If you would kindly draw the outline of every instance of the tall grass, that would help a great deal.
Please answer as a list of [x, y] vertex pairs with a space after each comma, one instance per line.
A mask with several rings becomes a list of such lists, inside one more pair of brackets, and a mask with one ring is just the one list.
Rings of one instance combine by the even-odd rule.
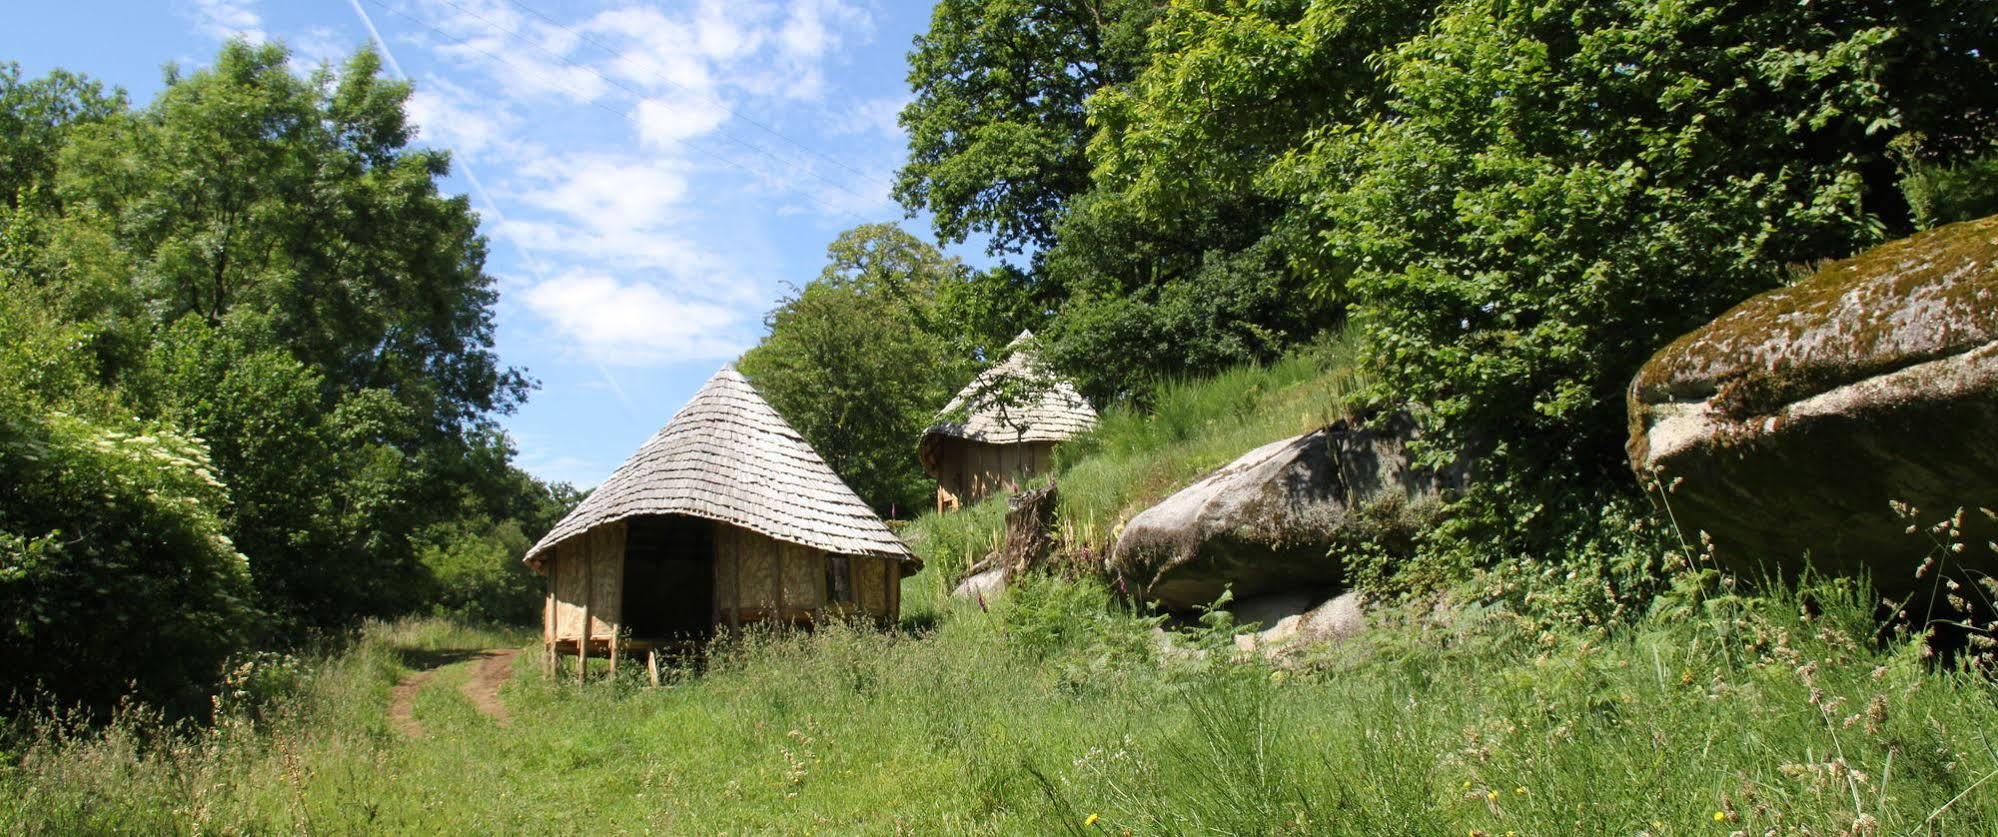
[[307, 685], [266, 723], [172, 731], [132, 714], [100, 733], [46, 731], [19, 741], [0, 771], [0, 829], [12, 833], [390, 831], [768, 833], [1506, 834], [1977, 833], [1998, 820], [1998, 751], [1991, 747], [1998, 693], [1987, 679], [1929, 671], [1917, 643], [1874, 644], [1868, 593], [1851, 584], [1819, 582], [1754, 598], [1705, 594], [1670, 599], [1629, 629], [1591, 640], [1541, 633], [1499, 610], [1397, 611], [1382, 628], [1297, 670], [1231, 660], [1224, 637], [1180, 636], [1187, 653], [1159, 655], [1150, 622], [1122, 614], [1098, 584], [1037, 580], [985, 610], [952, 609], [920, 636], [837, 626], [811, 634], [759, 634], [717, 651], [708, 670], [653, 691], [631, 680], [578, 687], [539, 679], [527, 654], [502, 697], [513, 713], [508, 728], [478, 714], [458, 692], [468, 664], [445, 666], [415, 702], [426, 737], [407, 740], [382, 723], [382, 707], [410, 649], [404, 638], [448, 634], [443, 623], [373, 633], [353, 650], [317, 663]]

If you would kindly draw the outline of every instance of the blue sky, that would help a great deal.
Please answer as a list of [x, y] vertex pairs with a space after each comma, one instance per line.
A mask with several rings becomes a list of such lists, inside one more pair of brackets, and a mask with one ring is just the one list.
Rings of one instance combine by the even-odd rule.
[[[852, 225], [902, 218], [887, 192], [906, 145], [895, 115], [908, 98], [905, 59], [912, 37], [926, 28], [930, 4], [829, 0], [597, 2], [590, 0], [67, 0], [11, 3], [0, 31], [0, 60], [17, 61], [28, 76], [61, 66], [124, 88], [141, 104], [159, 91], [163, 64], [202, 67], [227, 38], [280, 39], [292, 48], [301, 72], [368, 44], [374, 27], [400, 72], [417, 86], [410, 105], [423, 144], [449, 148], [456, 166], [444, 189], [470, 195], [491, 245], [488, 271], [499, 281], [498, 349], [505, 364], [526, 368], [542, 385], [505, 425], [520, 449], [519, 464], [541, 477], [594, 486], [671, 416], [706, 378], [762, 336], [762, 317], [789, 289], [817, 275], [827, 242]], [[901, 222], [927, 239], [927, 221]]]

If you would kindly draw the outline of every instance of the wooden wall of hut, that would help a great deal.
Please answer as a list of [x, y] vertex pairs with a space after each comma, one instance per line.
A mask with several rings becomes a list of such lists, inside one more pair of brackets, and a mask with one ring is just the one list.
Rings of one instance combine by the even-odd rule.
[[592, 642], [606, 642], [621, 626], [622, 590], [626, 526], [620, 521], [595, 528], [581, 536], [568, 539], [555, 547], [550, 568], [550, 595], [546, 606], [552, 612], [544, 615], [544, 637], [572, 641], [582, 636], [585, 613], [590, 624], [589, 637]]
[[[723, 525], [716, 534], [716, 565], [715, 604], [717, 624], [736, 625], [759, 621], [773, 621], [804, 626], [832, 616], [865, 615], [890, 623], [899, 616], [899, 567], [891, 560], [868, 556], [833, 556], [821, 551], [779, 541], [743, 529]], [[847, 580], [843, 585], [835, 576], [843, 571]]]
[[[900, 563], [872, 556], [834, 556], [729, 525], [714, 526], [713, 597], [709, 618], [715, 626], [736, 626], [770, 620], [803, 627], [831, 617], [866, 616], [891, 625], [899, 616]], [[592, 653], [599, 653], [623, 627], [623, 588], [627, 525], [616, 521], [556, 545], [548, 567], [550, 582], [544, 613], [544, 641], [552, 641], [572, 652], [588, 620]], [[834, 576], [844, 572], [844, 583]]]
[[953, 440], [939, 445], [936, 472], [939, 476], [937, 509], [944, 511], [975, 503], [994, 493], [1017, 489], [1020, 484], [1051, 469], [1054, 442], [1035, 442], [1001, 445], [965, 440]]

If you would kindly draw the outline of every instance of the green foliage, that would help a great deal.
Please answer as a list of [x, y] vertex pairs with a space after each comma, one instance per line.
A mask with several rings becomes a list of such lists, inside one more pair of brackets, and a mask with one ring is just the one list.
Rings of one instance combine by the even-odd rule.
[[493, 618], [524, 618], [518, 560], [480, 565], [471, 558], [539, 535], [574, 499], [573, 492], [540, 484], [510, 466], [511, 449], [492, 421], [523, 398], [529, 382], [492, 355], [492, 285], [468, 202], [436, 191], [449, 159], [408, 145], [407, 86], [383, 78], [373, 53], [359, 52], [338, 72], [294, 75], [282, 45], [226, 45], [210, 68], [187, 75], [169, 69], [167, 89], [143, 109], [65, 71], [27, 82], [11, 64], [0, 72], [0, 404], [0, 468], [6, 471], [0, 504], [1, 600], [10, 615], [0, 701], [106, 708], [127, 694], [179, 715], [206, 709], [228, 658], [238, 659], [221, 697], [264, 690], [252, 645], [303, 642], [316, 632], [414, 608], [440, 588], [451, 590], [451, 609]]
[[294, 76], [282, 45], [225, 45], [210, 68], [184, 76], [174, 70], [156, 101], [137, 111], [66, 73], [23, 85], [6, 74], [0, 119], [25, 126], [34, 151], [1, 150], [24, 184], [6, 221], [0, 268], [13, 277], [9, 291], [72, 323], [89, 377], [140, 416], [166, 421], [206, 440], [233, 503], [221, 513], [230, 536], [251, 559], [258, 597], [290, 634], [408, 610], [424, 587], [415, 537], [464, 513], [462, 496], [501, 493], [510, 480], [506, 458], [485, 456], [494, 415], [518, 404], [529, 384], [519, 372], [500, 367], [491, 349], [493, 288], [483, 269], [484, 245], [466, 200], [437, 193], [449, 159], [439, 152], [408, 148], [407, 86], [385, 79], [372, 52], [357, 53], [340, 71]]
[[1084, 289], [1069, 297], [1046, 330], [1044, 358], [1055, 368], [1066, 370], [1080, 390], [1101, 404], [1123, 399], [1144, 400], [1154, 388], [1170, 380], [1214, 373], [1238, 364], [1268, 361], [1308, 342], [1338, 322], [1337, 308], [1312, 301], [1297, 277], [1269, 264], [1267, 254], [1259, 250], [1240, 254], [1209, 253], [1202, 267], [1186, 278], [1127, 289]]
[[910, 155], [897, 177], [895, 196], [912, 213], [923, 209], [932, 213], [939, 238], [961, 242], [973, 231], [989, 233], [992, 252], [1015, 252], [1047, 244], [1067, 200], [1089, 186], [1086, 103], [1099, 88], [1127, 80], [1142, 62], [1145, 28], [1157, 12], [1154, 0], [1112, 0], [1083, 5], [1022, 0], [944, 0], [935, 6], [929, 31], [917, 37], [910, 61], [909, 82], [916, 95], [900, 117], [910, 137]]
[[919, 508], [928, 503], [930, 487], [912, 452], [915, 441], [953, 392], [971, 377], [974, 359], [995, 352], [1021, 309], [1004, 290], [1010, 277], [1004, 271], [977, 275], [891, 224], [861, 226], [845, 233], [828, 248], [828, 264], [818, 279], [797, 291], [768, 316], [769, 335], [741, 358], [740, 369], [850, 486], [879, 512]]
[[540, 613], [546, 582], [524, 567], [520, 560], [533, 543], [522, 530], [519, 521], [509, 519], [480, 528], [461, 523], [428, 533], [431, 542], [422, 547], [418, 557], [433, 581], [435, 590], [430, 599], [433, 610], [470, 621], [515, 624], [530, 624]]
[[[1526, 4], [1472, 0], [1446, 5], [1428, 30], [1385, 56], [1394, 116], [1325, 132], [1297, 164], [1294, 187], [1321, 215], [1327, 280], [1344, 283], [1368, 339], [1381, 399], [1414, 402], [1448, 439], [1438, 450], [1478, 454], [1485, 480], [1465, 501], [1455, 543], [1463, 553], [1557, 555], [1558, 534], [1588, 531], [1604, 494], [1629, 484], [1623, 460], [1623, 389], [1639, 365], [1665, 342], [1781, 278], [1784, 266], [1844, 255], [1908, 226], [1895, 179], [1897, 158], [1972, 145], [1990, 133], [1989, 89], [1994, 9], [1983, 3], [1941, 3], [1933, 19], [1909, 21], [1894, 4], [1789, 5], [1557, 2]], [[1916, 66], [1985, 79], [1956, 106], [1945, 106]]]
[[1954, 164], [1914, 166], [1903, 183], [1903, 189], [1910, 204], [1916, 225], [1923, 229], [1998, 214], [1998, 153]]
[[8, 383], [0, 384], [0, 612], [6, 613], [0, 655], [0, 703], [17, 706], [34, 699], [103, 713], [127, 695], [181, 712], [200, 710], [227, 657], [257, 637], [263, 625], [251, 606], [246, 561], [226, 537], [216, 512], [227, 500], [200, 443], [162, 425], [132, 422], [105, 424], [45, 408]]
[[55, 160], [69, 131], [76, 125], [106, 120], [125, 109], [126, 103], [122, 91], [105, 92], [99, 83], [59, 69], [40, 79], [22, 80], [18, 63], [0, 62], [0, 196], [8, 207], [18, 206], [23, 193], [50, 182], [55, 170]]

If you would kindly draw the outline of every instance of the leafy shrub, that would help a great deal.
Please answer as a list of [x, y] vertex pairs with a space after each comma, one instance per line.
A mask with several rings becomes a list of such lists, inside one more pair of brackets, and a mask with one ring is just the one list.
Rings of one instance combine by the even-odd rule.
[[517, 521], [508, 520], [482, 527], [460, 524], [441, 528], [426, 535], [429, 542], [419, 551], [419, 559], [432, 579], [435, 592], [431, 598], [433, 611], [440, 615], [452, 615], [468, 621], [525, 624], [535, 622], [541, 609], [545, 587], [541, 579], [520, 562], [532, 544]]
[[17, 704], [34, 696], [104, 711], [127, 694], [178, 712], [200, 711], [227, 658], [248, 645], [262, 627], [250, 603], [247, 561], [224, 535], [218, 512], [226, 500], [201, 444], [159, 424], [118, 429], [58, 412], [44, 412], [14, 393], [0, 392], [0, 613], [6, 614], [0, 646], [0, 698]]

